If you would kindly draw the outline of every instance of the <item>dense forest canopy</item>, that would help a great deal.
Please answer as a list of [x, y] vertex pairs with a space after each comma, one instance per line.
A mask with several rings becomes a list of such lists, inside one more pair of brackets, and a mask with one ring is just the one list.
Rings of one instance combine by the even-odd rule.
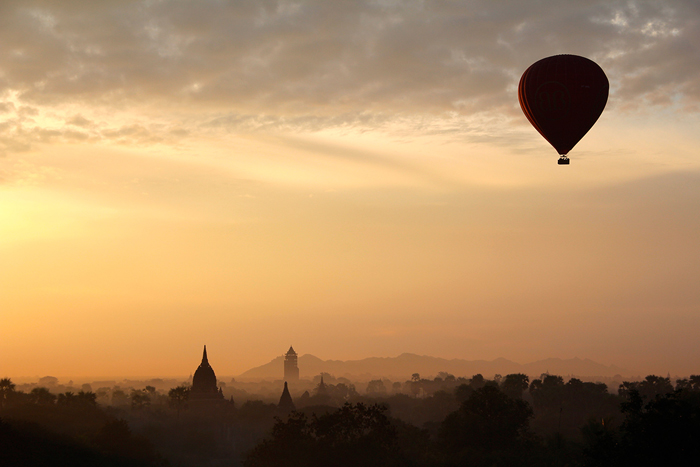
[[49, 381], [51, 387], [36, 386], [25, 392], [8, 378], [0, 379], [0, 464], [5, 465], [54, 465], [57, 458], [70, 460], [71, 465], [142, 466], [243, 465], [247, 467], [332, 465], [339, 466], [471, 466], [512, 465], [633, 466], [687, 462], [700, 454], [700, 375], [675, 380], [651, 374], [641, 381], [626, 381], [614, 389], [602, 384], [547, 374], [532, 380], [522, 373], [487, 379], [480, 375], [462, 379], [446, 373], [428, 380], [415, 373], [409, 381], [394, 383], [373, 379], [360, 391], [350, 382], [323, 375], [290, 406], [253, 398], [236, 402], [232, 396], [209, 407], [189, 398], [190, 387], [184, 383], [163, 391], [151, 385], [141, 389], [116, 387], [94, 391], [90, 389], [56, 392], [56, 381]]

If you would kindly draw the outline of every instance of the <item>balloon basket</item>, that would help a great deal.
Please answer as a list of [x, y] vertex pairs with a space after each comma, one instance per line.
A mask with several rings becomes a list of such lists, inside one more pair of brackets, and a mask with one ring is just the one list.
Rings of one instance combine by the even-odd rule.
[[568, 165], [570, 164], [570, 160], [569, 158], [565, 156], [561, 156], [558, 160], [558, 164], [561, 165]]

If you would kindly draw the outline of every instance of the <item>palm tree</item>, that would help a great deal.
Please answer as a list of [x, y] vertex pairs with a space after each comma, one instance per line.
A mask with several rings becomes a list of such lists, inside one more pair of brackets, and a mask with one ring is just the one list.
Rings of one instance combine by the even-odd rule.
[[77, 397], [76, 396], [73, 392], [69, 391], [66, 392], [58, 395], [57, 402], [58, 405], [68, 406], [73, 405], [76, 401]]
[[35, 404], [42, 405], [53, 405], [56, 399], [56, 396], [50, 392], [47, 388], [43, 387], [37, 387], [33, 388], [29, 395], [30, 401]]
[[7, 400], [12, 397], [12, 395], [15, 391], [15, 385], [10, 378], [2, 378], [0, 381], [0, 410], [4, 407]]
[[82, 391], [82, 390], [77, 393], [76, 399], [79, 404], [86, 406], [96, 406], [96, 399], [97, 397], [95, 393], [91, 391]]

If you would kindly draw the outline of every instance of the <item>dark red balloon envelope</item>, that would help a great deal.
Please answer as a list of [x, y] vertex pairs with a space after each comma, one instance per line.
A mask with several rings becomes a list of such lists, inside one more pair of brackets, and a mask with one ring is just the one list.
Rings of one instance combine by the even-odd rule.
[[609, 87], [609, 82], [604, 72], [595, 62], [583, 57], [572, 55], [558, 55], [539, 60], [528, 68], [521, 77], [518, 90], [519, 101], [522, 109], [528, 119], [538, 132], [562, 155], [566, 155], [590, 129], [600, 116], [607, 102]]

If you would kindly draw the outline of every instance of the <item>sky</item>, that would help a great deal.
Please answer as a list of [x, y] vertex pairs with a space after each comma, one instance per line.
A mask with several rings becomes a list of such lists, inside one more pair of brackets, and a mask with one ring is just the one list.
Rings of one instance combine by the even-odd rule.
[[[632, 374], [700, 374], [700, 215], [700, 3], [694, 0], [604, 1], [359, 1], [47, 1], [0, 1], [0, 376], [167, 376], [193, 373], [205, 344], [216, 374], [235, 375], [271, 360], [293, 346], [299, 353], [340, 360], [410, 353], [471, 360], [503, 357], [523, 364], [543, 358], [584, 358], [628, 368]], [[589, 57], [602, 67], [611, 83], [607, 107], [595, 126], [571, 152], [571, 166], [557, 166], [557, 152], [532, 128], [518, 106], [517, 83], [525, 69], [540, 58], [565, 53]]]

